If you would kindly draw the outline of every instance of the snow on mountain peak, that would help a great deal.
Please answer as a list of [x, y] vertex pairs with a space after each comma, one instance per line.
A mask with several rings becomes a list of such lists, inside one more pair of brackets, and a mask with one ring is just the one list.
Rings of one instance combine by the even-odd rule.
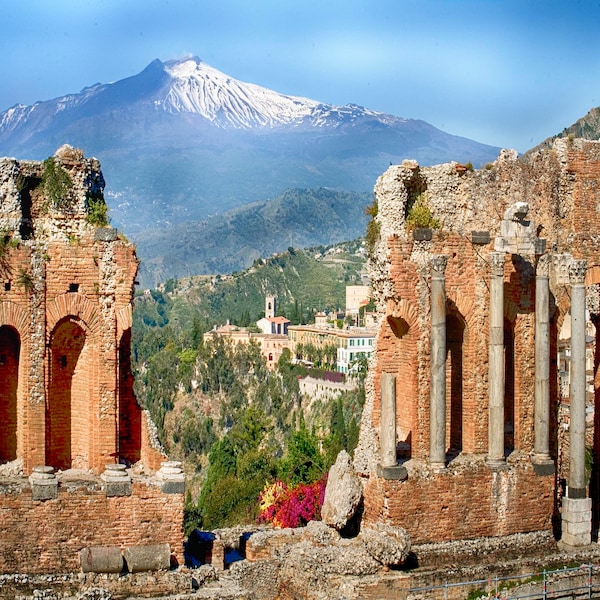
[[354, 104], [339, 107], [318, 102], [307, 98], [282, 94], [255, 84], [238, 81], [194, 57], [177, 61], [170, 61], [164, 64], [164, 69], [172, 79], [165, 96], [156, 101], [156, 105], [170, 112], [176, 113], [187, 112], [199, 114], [211, 121], [215, 126], [230, 128], [276, 127], [283, 125], [295, 125], [306, 124], [318, 127], [337, 127], [343, 122], [351, 122], [361, 117], [375, 117], [383, 123], [400, 120], [396, 117], [363, 108]]
[[191, 58], [178, 61], [168, 61], [164, 66], [166, 72], [171, 76], [172, 80], [165, 97], [156, 101], [156, 105], [170, 112], [178, 113], [187, 112], [199, 114], [221, 127], [250, 128], [257, 126], [273, 127], [285, 124], [301, 123], [320, 103], [306, 98], [284, 95], [254, 84], [242, 82], [230, 77], [196, 58]]

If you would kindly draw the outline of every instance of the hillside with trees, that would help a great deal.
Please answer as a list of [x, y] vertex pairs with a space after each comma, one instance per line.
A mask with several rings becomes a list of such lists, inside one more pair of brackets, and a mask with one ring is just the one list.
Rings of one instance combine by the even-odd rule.
[[[358, 441], [358, 425], [363, 404], [365, 365], [360, 367], [355, 390], [340, 393], [323, 402], [306, 399], [300, 393], [299, 378], [309, 374], [306, 368], [292, 363], [289, 351], [285, 351], [275, 370], [268, 370], [258, 345], [232, 345], [220, 338], [205, 342], [202, 335], [216, 324], [229, 320], [239, 325], [250, 325], [263, 316], [266, 293], [277, 294], [281, 313], [295, 323], [313, 322], [315, 311], [344, 307], [346, 285], [357, 284], [365, 261], [362, 240], [336, 246], [288, 251], [265, 260], [257, 260], [251, 268], [231, 276], [199, 277], [168, 281], [158, 289], [139, 293], [135, 301], [133, 339], [136, 397], [151, 413], [163, 446], [172, 458], [184, 460], [188, 477], [187, 526], [211, 528], [256, 520], [259, 510], [259, 495], [264, 488], [277, 482], [290, 487], [321, 481], [341, 448], [352, 450]], [[329, 359], [323, 354], [310, 374], [317, 377], [327, 370]]]
[[138, 254], [142, 258], [139, 279], [143, 286], [155, 286], [170, 278], [180, 278], [194, 274], [227, 274], [249, 268], [253, 262], [277, 252], [283, 252], [290, 246], [303, 248], [320, 245], [329, 245], [362, 236], [366, 225], [365, 207], [371, 199], [371, 194], [319, 188], [315, 189], [289, 189], [274, 198], [243, 206], [199, 220], [192, 219], [155, 230], [148, 230], [135, 238]]

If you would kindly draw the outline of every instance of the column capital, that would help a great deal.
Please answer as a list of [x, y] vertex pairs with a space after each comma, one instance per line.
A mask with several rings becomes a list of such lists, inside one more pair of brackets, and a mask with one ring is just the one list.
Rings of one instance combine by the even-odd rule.
[[432, 269], [432, 277], [444, 277], [448, 259], [448, 255], [435, 255], [431, 257], [430, 262]]
[[536, 269], [536, 277], [549, 278], [550, 262], [551, 262], [549, 254], [543, 254], [538, 257]]
[[569, 278], [568, 273], [569, 269], [569, 265], [573, 258], [571, 254], [566, 253], [551, 254], [552, 272], [555, 283], [559, 285], [565, 285], [569, 283]]
[[505, 259], [505, 252], [491, 252], [490, 255], [490, 260], [491, 272], [493, 276], [504, 277]]
[[573, 259], [569, 264], [569, 281], [571, 285], [580, 284], [584, 284], [587, 270], [587, 260], [583, 259]]

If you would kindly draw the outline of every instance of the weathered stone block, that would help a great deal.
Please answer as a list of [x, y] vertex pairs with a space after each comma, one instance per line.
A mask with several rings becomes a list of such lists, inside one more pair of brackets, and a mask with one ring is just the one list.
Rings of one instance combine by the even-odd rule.
[[35, 466], [29, 479], [31, 487], [33, 500], [42, 501], [56, 499], [58, 495], [58, 481], [54, 473], [54, 468], [50, 466]]
[[389, 480], [396, 480], [403, 481], [408, 478], [408, 471], [404, 466], [400, 465], [388, 466], [378, 465], [377, 469], [377, 473], [378, 477]]
[[100, 227], [96, 228], [94, 234], [95, 240], [99, 241], [110, 242], [116, 240], [118, 236], [118, 232], [115, 228], [109, 227]]
[[350, 457], [346, 451], [342, 450], [338, 455], [335, 464], [331, 467], [328, 478], [323, 505], [321, 512], [323, 520], [329, 525], [340, 531], [344, 528], [356, 513], [361, 503], [363, 491], [361, 482], [353, 467]]
[[102, 573], [120, 573], [123, 569], [123, 558], [120, 547], [86, 547], [81, 550], [79, 554], [82, 571], [85, 573], [89, 572]]
[[123, 554], [129, 572], [133, 573], [147, 571], [166, 570], [170, 568], [170, 560], [171, 554], [169, 544], [161, 544], [125, 547]]
[[107, 497], [115, 497], [130, 496], [132, 492], [132, 485], [130, 477], [127, 473], [125, 465], [119, 464], [109, 464], [101, 475], [101, 479], [105, 482], [105, 489]]
[[388, 525], [383, 523], [378, 523], [361, 529], [360, 536], [364, 543], [368, 553], [379, 562], [387, 566], [400, 566], [405, 562], [410, 552], [411, 546], [410, 537], [405, 529]]
[[56, 499], [58, 495], [58, 480], [52, 481], [38, 481], [31, 484], [32, 496], [32, 500], [43, 501]]
[[471, 240], [473, 244], [482, 245], [488, 245], [491, 241], [491, 236], [489, 231], [471, 231]]

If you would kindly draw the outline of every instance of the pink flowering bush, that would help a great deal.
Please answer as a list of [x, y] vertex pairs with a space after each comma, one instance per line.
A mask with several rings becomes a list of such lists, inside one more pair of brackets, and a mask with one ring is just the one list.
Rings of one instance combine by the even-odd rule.
[[259, 498], [259, 522], [270, 523], [279, 528], [294, 528], [306, 525], [309, 521], [320, 519], [320, 511], [323, 503], [327, 477], [323, 478], [310, 484], [300, 484], [294, 487], [289, 487], [281, 481], [266, 485]]

